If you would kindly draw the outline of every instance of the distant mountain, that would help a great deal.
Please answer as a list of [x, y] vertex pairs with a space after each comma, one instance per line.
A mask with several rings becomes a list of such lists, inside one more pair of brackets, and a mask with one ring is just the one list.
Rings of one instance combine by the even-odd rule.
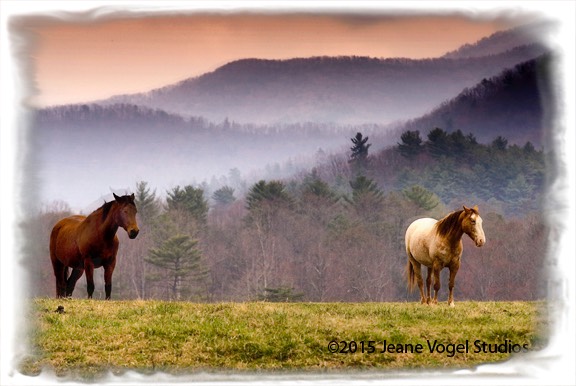
[[[319, 150], [346, 152], [352, 135], [359, 131], [370, 136], [375, 148], [393, 144], [399, 138], [389, 123], [411, 120], [404, 124], [397, 123], [398, 130], [420, 130], [424, 136], [433, 127], [473, 133], [480, 142], [490, 141], [500, 134], [512, 143], [541, 145], [544, 98], [541, 91], [548, 86], [548, 48], [538, 44], [531, 44], [480, 57], [424, 59], [420, 60], [355, 57], [322, 57], [282, 60], [245, 59], [227, 64], [213, 72], [145, 93], [117, 96], [98, 103], [54, 107], [37, 111], [32, 141], [35, 150], [31, 156], [40, 165], [38, 179], [46, 197], [68, 199], [89, 192], [101, 192], [103, 187], [127, 187], [142, 179], [164, 190], [179, 184], [188, 184], [224, 175], [233, 169], [262, 178], [267, 165], [286, 165], [287, 161], [313, 161]], [[265, 178], [280, 178], [269, 173]]]
[[474, 87], [466, 89], [456, 97], [444, 103], [430, 113], [408, 122], [401, 127], [401, 131], [410, 130], [419, 130], [424, 138], [432, 128], [438, 127], [450, 132], [460, 129], [463, 133], [473, 133], [480, 143], [490, 141], [499, 136], [505, 137], [511, 143], [522, 145], [529, 141], [537, 147], [543, 144], [542, 137], [545, 126], [543, 110], [546, 106], [550, 88], [550, 55], [546, 55], [533, 60], [520, 64], [495, 77], [484, 79]]
[[473, 44], [466, 44], [459, 48], [444, 55], [443, 58], [458, 59], [480, 57], [500, 54], [518, 47], [527, 46], [540, 45], [541, 46], [545, 44], [547, 39], [554, 30], [555, 24], [549, 21], [541, 21], [517, 27], [509, 30], [497, 32], [489, 36], [484, 38]]
[[143, 106], [185, 116], [201, 116], [213, 122], [221, 122], [226, 119], [237, 122], [263, 124], [305, 122], [319, 122], [339, 124], [386, 123], [408, 119], [424, 114], [442, 102], [458, 94], [462, 89], [473, 86], [484, 78], [494, 76], [504, 69], [534, 58], [546, 52], [546, 48], [538, 44], [516, 48], [497, 55], [475, 58], [454, 59], [442, 58], [420, 60], [400, 59], [379, 59], [364, 57], [321, 57], [285, 60], [270, 60], [248, 59], [236, 61], [223, 66], [213, 72], [145, 93], [117, 96], [98, 103], [105, 104], [130, 104]]
[[[283, 161], [291, 157], [313, 155], [321, 146], [325, 149], [347, 143], [347, 138], [357, 127], [335, 127], [331, 125], [310, 123], [304, 124], [265, 126], [243, 125], [227, 121], [215, 124], [199, 117], [186, 118], [157, 109], [127, 104], [103, 105], [85, 104], [62, 106], [37, 110], [35, 121], [35, 139], [41, 152], [51, 152], [54, 157], [68, 157], [79, 160], [97, 159], [106, 154], [103, 160], [130, 156], [135, 162], [132, 167], [139, 168], [146, 162], [156, 162], [161, 159], [181, 161], [195, 167], [201, 165], [209, 174], [193, 172], [195, 176], [207, 177], [217, 172], [225, 173], [231, 168], [250, 164], [259, 168], [269, 163]], [[220, 163], [227, 167], [222, 170], [217, 170]], [[368, 130], [378, 130], [373, 126]]]
[[[386, 131], [381, 127], [336, 127], [332, 125], [314, 123], [271, 126], [242, 125], [227, 121], [215, 124], [198, 117], [185, 118], [159, 110], [136, 105], [120, 104], [110, 105], [85, 104], [54, 107], [38, 110], [35, 115], [33, 135], [31, 142], [35, 150], [29, 155], [37, 166], [39, 186], [45, 196], [70, 202], [87, 194], [90, 202], [111, 187], [130, 188], [139, 180], [143, 180], [160, 189], [160, 196], [171, 187], [205, 181], [227, 175], [233, 169], [240, 171], [244, 179], [248, 180], [256, 173], [259, 178], [280, 178], [279, 165], [284, 167], [283, 173], [296, 173], [296, 166], [313, 162], [320, 149], [329, 152], [347, 147], [350, 137], [358, 130], [368, 133]], [[289, 161], [293, 165], [292, 169], [285, 169]]]

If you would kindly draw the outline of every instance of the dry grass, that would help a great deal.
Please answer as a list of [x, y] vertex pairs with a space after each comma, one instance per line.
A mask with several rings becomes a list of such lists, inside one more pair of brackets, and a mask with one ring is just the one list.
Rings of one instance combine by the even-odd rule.
[[[509, 353], [476, 352], [475, 340], [497, 345], [508, 342], [536, 350], [546, 344], [547, 322], [540, 303], [518, 302], [461, 302], [453, 309], [444, 304], [432, 307], [413, 303], [233, 303], [201, 304], [181, 302], [143, 301], [111, 301], [36, 299], [30, 305], [30, 336], [31, 354], [20, 364], [20, 371], [31, 376], [48, 366], [59, 375], [70, 375], [86, 379], [94, 378], [108, 370], [118, 373], [131, 369], [146, 373], [160, 370], [172, 373], [186, 373], [203, 370], [307, 370], [354, 369], [469, 368], [482, 363], [500, 361], [510, 357]], [[423, 345], [423, 353], [381, 353], [384, 339], [387, 343]], [[428, 347], [434, 340], [445, 345], [468, 343], [468, 353], [430, 352]], [[356, 353], [330, 353], [327, 345], [334, 340], [343, 349], [343, 342], [356, 341]], [[65, 313], [54, 312], [60, 304], [64, 307]], [[369, 345], [375, 345], [375, 352], [369, 353]]]

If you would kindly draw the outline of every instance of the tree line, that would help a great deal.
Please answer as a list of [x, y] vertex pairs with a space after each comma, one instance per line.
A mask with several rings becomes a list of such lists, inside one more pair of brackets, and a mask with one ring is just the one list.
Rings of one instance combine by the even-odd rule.
[[[532, 300], [544, 296], [543, 272], [546, 249], [546, 229], [537, 204], [543, 189], [543, 154], [527, 144], [523, 147], [509, 146], [503, 137], [485, 145], [477, 143], [471, 135], [433, 129], [425, 142], [418, 132], [404, 132], [398, 145], [368, 156], [368, 138], [359, 133], [354, 137], [350, 155], [325, 155], [313, 169], [284, 180], [261, 180], [250, 185], [236, 176], [236, 183], [219, 186], [177, 186], [161, 195], [145, 181], [137, 182], [134, 187], [141, 234], [131, 241], [120, 231], [121, 244], [114, 276], [114, 295], [121, 299], [158, 299], [204, 301], [393, 301], [416, 300], [417, 294], [408, 294], [404, 273], [406, 261], [403, 238], [406, 226], [417, 217], [427, 216], [439, 218], [463, 205], [479, 204], [487, 239], [484, 248], [476, 248], [466, 239], [462, 265], [456, 284], [456, 296], [461, 299], [498, 300]], [[23, 224], [27, 237], [23, 261], [29, 269], [30, 296], [53, 296], [55, 289], [48, 251], [49, 232], [54, 223], [71, 211], [63, 203], [50, 205]], [[74, 296], [85, 297], [82, 278]], [[532, 188], [524, 190], [518, 178]], [[97, 284], [97, 292], [103, 289], [103, 283]]]
[[212, 122], [201, 116], [180, 115], [160, 109], [127, 103], [100, 104], [96, 103], [89, 104], [78, 104], [50, 107], [37, 110], [35, 118], [39, 127], [55, 130], [68, 130], [79, 127], [90, 128], [113, 129], [121, 123], [124, 131], [128, 128], [136, 129], [140, 135], [144, 132], [158, 130], [179, 130], [199, 132], [203, 132], [216, 136], [224, 134], [228, 136], [232, 135], [277, 136], [293, 137], [338, 136], [347, 135], [354, 130], [359, 130], [373, 132], [386, 131], [388, 125], [380, 124], [361, 124], [349, 125], [343, 124], [337, 125], [319, 122], [277, 123], [269, 124], [240, 123], [226, 117], [221, 122]]
[[[462, 197], [478, 202], [498, 207], [501, 213], [511, 216], [521, 216], [539, 209], [546, 181], [546, 154], [527, 141], [522, 147], [515, 144], [510, 145], [505, 137], [499, 136], [487, 144], [479, 143], [472, 134], [464, 134], [460, 129], [450, 133], [440, 128], [435, 128], [429, 131], [425, 141], [419, 131], [405, 131], [396, 147], [384, 151], [373, 161], [377, 164], [371, 169], [374, 177], [384, 184], [392, 185], [392, 189], [405, 189], [415, 185], [421, 186], [435, 193], [444, 202], [450, 202]], [[392, 163], [396, 172], [390, 174], [381, 166]], [[393, 153], [400, 154], [395, 160]]]

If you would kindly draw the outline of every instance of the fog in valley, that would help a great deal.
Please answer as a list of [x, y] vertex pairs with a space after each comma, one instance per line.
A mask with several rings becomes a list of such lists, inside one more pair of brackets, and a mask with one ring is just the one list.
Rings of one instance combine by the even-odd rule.
[[[540, 123], [534, 114], [540, 114], [538, 75], [532, 76], [522, 91], [518, 86], [515, 92], [523, 101], [514, 101], [507, 90], [500, 93], [491, 105], [475, 112], [461, 106], [470, 106], [471, 91], [479, 95], [493, 92], [488, 80], [500, 76], [506, 71], [514, 73], [516, 66], [546, 54], [549, 50], [536, 36], [542, 36], [553, 27], [548, 23], [537, 23], [508, 31], [501, 32], [438, 58], [420, 60], [349, 57], [295, 59], [282, 61], [242, 60], [227, 64], [213, 72], [142, 94], [122, 95], [94, 103], [50, 107], [37, 110], [29, 132], [30, 180], [38, 194], [35, 200], [45, 206], [57, 201], [67, 203], [75, 210], [87, 211], [113, 191], [130, 191], [137, 181], [147, 181], [162, 197], [170, 188], [191, 184], [214, 190], [223, 185], [233, 185], [238, 177], [248, 184], [261, 179], [276, 179], [288, 177], [324, 161], [330, 154], [347, 158], [350, 138], [358, 131], [372, 138], [372, 151], [395, 145], [402, 130], [420, 130], [424, 133], [436, 127], [471, 132], [482, 141], [491, 141], [499, 132], [512, 142], [522, 146], [526, 140], [540, 146]], [[511, 108], [520, 120], [508, 124]], [[488, 120], [490, 116], [501, 116], [500, 121]]]
[[40, 112], [37, 117], [39, 130], [32, 143], [39, 149], [34, 154], [37, 167], [35, 175], [40, 194], [39, 201], [48, 204], [54, 201], [63, 201], [76, 210], [84, 210], [95, 201], [101, 203], [102, 196], [115, 192], [132, 191], [137, 181], [145, 181], [156, 188], [159, 196], [164, 196], [166, 191], [177, 186], [194, 185], [213, 190], [225, 185], [233, 186], [240, 192], [243, 185], [262, 179], [278, 179], [296, 174], [301, 170], [308, 169], [331, 154], [345, 155], [348, 150], [350, 137], [355, 134], [355, 129], [362, 129], [369, 134], [375, 132], [375, 127], [334, 127], [330, 125], [314, 124], [256, 127], [225, 122], [213, 124], [203, 120], [189, 120], [145, 108], [139, 108], [129, 105], [114, 105], [105, 107], [91, 106], [69, 107]]

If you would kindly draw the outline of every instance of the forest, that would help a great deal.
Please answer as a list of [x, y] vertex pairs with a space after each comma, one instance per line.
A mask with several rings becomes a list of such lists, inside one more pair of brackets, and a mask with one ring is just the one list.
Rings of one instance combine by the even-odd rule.
[[[199, 185], [176, 186], [161, 193], [145, 181], [134, 181], [140, 235], [132, 241], [120, 230], [120, 248], [113, 280], [112, 299], [158, 299], [206, 302], [227, 301], [278, 301], [343, 302], [416, 301], [419, 295], [408, 292], [405, 277], [404, 231], [413, 219], [426, 216], [439, 218], [463, 206], [479, 205], [487, 240], [485, 247], [478, 248], [465, 236], [461, 268], [456, 279], [455, 296], [457, 300], [535, 300], [545, 296], [545, 260], [547, 252], [547, 231], [541, 208], [546, 185], [546, 154], [528, 142], [523, 145], [510, 144], [501, 136], [483, 145], [471, 134], [434, 128], [427, 133], [406, 129], [397, 140], [397, 144], [372, 153], [370, 139], [361, 133], [349, 139], [350, 153], [318, 154], [315, 166], [285, 179], [272, 179], [249, 183], [233, 168], [227, 176]], [[27, 268], [28, 295], [35, 297], [54, 297], [55, 287], [48, 249], [49, 231], [59, 219], [70, 214], [70, 208], [65, 202], [51, 202], [22, 223], [25, 239], [22, 264]], [[103, 297], [102, 270], [97, 270], [95, 298]], [[81, 278], [73, 297], [86, 297], [85, 279]], [[440, 299], [447, 297], [447, 278], [443, 275]]]
[[488, 141], [503, 133], [510, 142], [523, 143], [529, 141], [537, 147], [544, 144], [541, 127], [546, 125], [544, 119], [544, 112], [551, 100], [551, 73], [552, 56], [547, 54], [505, 70], [497, 76], [488, 79], [484, 79], [473, 87], [464, 89], [459, 95], [443, 103], [433, 111], [418, 118], [409, 121], [402, 126], [406, 130], [420, 130], [433, 127], [441, 127], [451, 131], [458, 128], [475, 133], [480, 141]]

